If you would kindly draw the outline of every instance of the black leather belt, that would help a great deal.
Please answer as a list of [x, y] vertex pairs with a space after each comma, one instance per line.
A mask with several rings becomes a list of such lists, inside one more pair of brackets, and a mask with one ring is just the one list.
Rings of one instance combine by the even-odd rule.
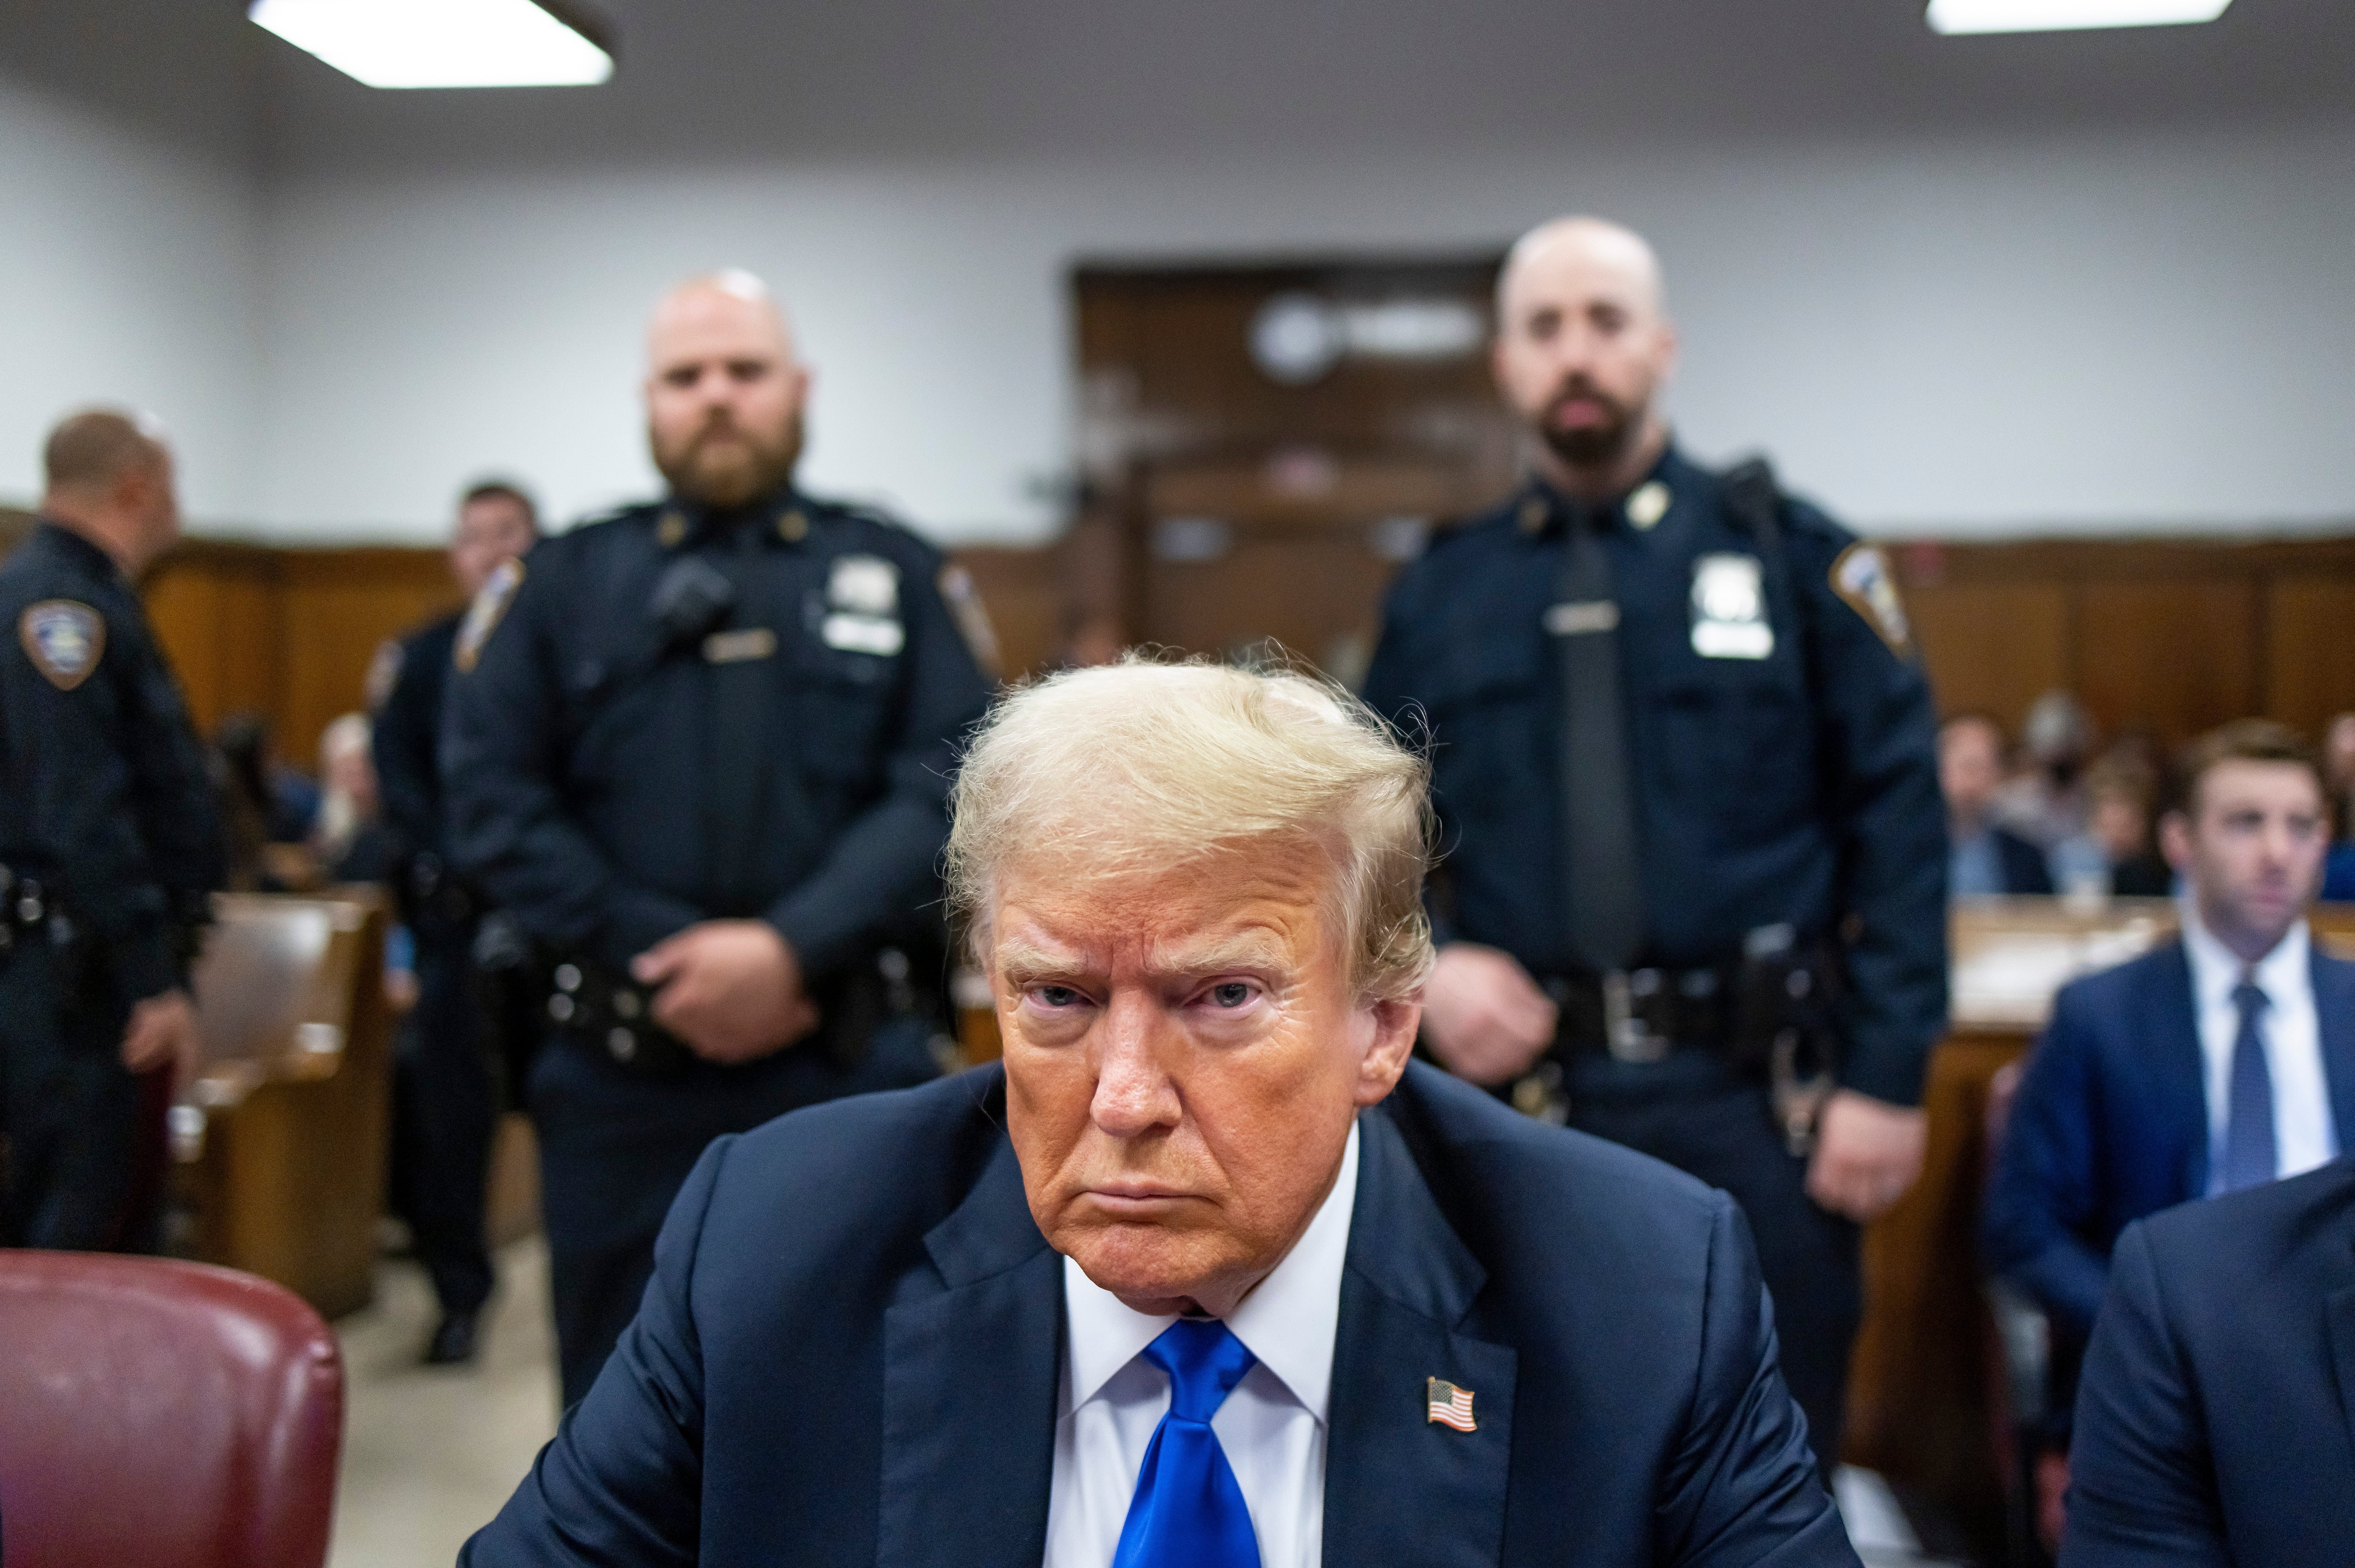
[[1567, 1056], [1593, 1051], [1626, 1063], [1657, 1063], [1678, 1046], [1725, 1050], [1732, 1040], [1738, 997], [1733, 965], [1682, 969], [1646, 967], [1597, 974], [1577, 973], [1547, 976], [1540, 983], [1561, 1010], [1555, 1049]]
[[634, 1075], [674, 1079], [685, 1073], [698, 1059], [687, 1045], [651, 1019], [652, 992], [600, 965], [577, 957], [561, 959], [550, 968], [546, 1016], [561, 1035]]

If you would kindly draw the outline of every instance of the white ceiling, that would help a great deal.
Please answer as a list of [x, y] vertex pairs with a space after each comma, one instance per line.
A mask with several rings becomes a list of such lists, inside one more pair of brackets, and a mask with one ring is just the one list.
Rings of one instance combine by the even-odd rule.
[[755, 160], [940, 159], [1090, 154], [1193, 155], [1282, 143], [1294, 152], [1509, 145], [1639, 145], [2147, 125], [2157, 128], [2349, 117], [2355, 70], [2355, 6], [2339, 0], [2239, 0], [2219, 24], [2104, 33], [1941, 39], [1923, 25], [1920, 0], [586, 0], [619, 34], [620, 73], [602, 89], [399, 94], [364, 89], [243, 21], [241, 0], [0, 0], [0, 68], [176, 137], [203, 141], [278, 175]]

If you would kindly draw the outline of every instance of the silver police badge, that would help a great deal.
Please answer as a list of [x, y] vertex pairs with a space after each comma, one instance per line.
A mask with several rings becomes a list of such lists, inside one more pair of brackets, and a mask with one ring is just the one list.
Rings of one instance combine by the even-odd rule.
[[1756, 556], [1736, 553], [1710, 553], [1696, 559], [1691, 593], [1691, 645], [1696, 654], [1715, 658], [1764, 659], [1771, 655], [1775, 642], [1766, 612], [1761, 562]]
[[821, 626], [821, 638], [829, 647], [885, 657], [899, 654], [904, 643], [904, 630], [898, 615], [900, 571], [891, 561], [874, 555], [854, 554], [838, 557], [832, 563], [826, 592], [827, 613]]
[[70, 600], [52, 600], [35, 603], [24, 610], [19, 622], [19, 642], [37, 669], [57, 688], [69, 692], [84, 682], [99, 665], [105, 647], [105, 624], [102, 615], [91, 606]]

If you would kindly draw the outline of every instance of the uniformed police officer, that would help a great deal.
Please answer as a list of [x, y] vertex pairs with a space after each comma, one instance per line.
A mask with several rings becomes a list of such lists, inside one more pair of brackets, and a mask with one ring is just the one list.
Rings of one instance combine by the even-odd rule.
[[1925, 1136], [1919, 1101], [1927, 1049], [1942, 1030], [1945, 1008], [1945, 850], [1931, 696], [1884, 560], [1813, 507], [1781, 494], [1762, 464], [1712, 474], [1677, 451], [1655, 400], [1676, 352], [1653, 252], [1629, 230], [1581, 218], [1544, 225], [1514, 246], [1499, 282], [1494, 368], [1506, 398], [1536, 436], [1534, 475], [1504, 507], [1444, 535], [1394, 585], [1367, 697], [1407, 726], [1428, 723], [1447, 848], [1433, 911], [1444, 943], [1426, 996], [1425, 1042], [1447, 1065], [1530, 1109], [1657, 1155], [1730, 1191], [1745, 1206], [1775, 1302], [1785, 1370], [1827, 1467], [1837, 1461], [1847, 1360], [1860, 1311], [1857, 1224], [1888, 1209], [1918, 1174]]
[[152, 1250], [163, 1187], [162, 1113], [173, 1070], [192, 1068], [197, 1042], [187, 974], [210, 894], [223, 883], [222, 847], [204, 753], [133, 583], [178, 534], [173, 457], [147, 421], [104, 409], [70, 415], [49, 434], [39, 525], [0, 569], [0, 616], [11, 632], [0, 652], [0, 1244], [74, 1250]]
[[566, 1403], [582, 1395], [636, 1308], [664, 1211], [707, 1141], [808, 1102], [931, 1076], [933, 1007], [917, 994], [938, 976], [937, 860], [957, 739], [983, 713], [990, 689], [960, 628], [975, 613], [932, 549], [880, 517], [808, 497], [793, 485], [807, 382], [780, 313], [756, 278], [729, 272], [687, 283], [661, 301], [652, 325], [645, 392], [652, 452], [671, 495], [549, 540], [492, 577], [458, 636], [443, 752], [453, 859], [536, 937], [552, 961], [551, 1037], [530, 1074]]
[[[395, 840], [400, 902], [416, 944], [418, 993], [400, 1041], [396, 1079], [401, 1208], [410, 1221], [417, 1253], [432, 1279], [442, 1313], [424, 1356], [429, 1364], [464, 1363], [474, 1355], [478, 1316], [495, 1284], [485, 1229], [485, 1191], [498, 1104], [470, 954], [484, 910], [479, 891], [449, 868], [439, 757], [442, 709], [462, 614], [453, 613], [413, 632], [398, 645], [397, 675], [376, 723], [374, 743], [384, 819]], [[448, 557], [452, 574], [471, 602], [498, 567], [527, 553], [538, 538], [538, 510], [529, 496], [510, 482], [486, 481], [469, 487], [461, 498]]]

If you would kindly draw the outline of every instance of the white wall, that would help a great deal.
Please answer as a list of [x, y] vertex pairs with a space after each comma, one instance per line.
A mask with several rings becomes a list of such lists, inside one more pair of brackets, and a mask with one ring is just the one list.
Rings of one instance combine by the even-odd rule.
[[157, 414], [172, 431], [180, 458], [184, 505], [197, 526], [250, 516], [261, 336], [255, 288], [261, 217], [259, 179], [234, 158], [188, 138], [166, 137], [0, 74], [0, 499], [28, 506], [40, 491], [39, 446], [48, 429], [67, 409], [89, 401], [128, 402]]
[[1055, 520], [1028, 485], [1068, 464], [1071, 381], [1064, 275], [1072, 260], [1498, 244], [1531, 219], [1572, 207], [1615, 213], [1652, 233], [1665, 254], [1687, 351], [1674, 400], [1687, 439], [1704, 454], [1766, 447], [1790, 480], [1866, 528], [1966, 534], [2184, 527], [2310, 528], [2355, 518], [2355, 125], [2184, 133], [2048, 132], [2015, 140], [1868, 140], [1644, 153], [1608, 146], [1350, 161], [1272, 151], [1265, 158], [655, 167], [602, 172], [293, 176], [271, 194], [265, 242], [266, 364], [253, 516], [284, 536], [431, 537], [461, 480], [494, 467], [536, 481], [560, 514], [648, 492], [634, 392], [643, 312], [667, 280], [719, 262], [762, 270], [794, 310], [817, 375], [809, 483], [890, 502], [940, 538], [1036, 538]]

